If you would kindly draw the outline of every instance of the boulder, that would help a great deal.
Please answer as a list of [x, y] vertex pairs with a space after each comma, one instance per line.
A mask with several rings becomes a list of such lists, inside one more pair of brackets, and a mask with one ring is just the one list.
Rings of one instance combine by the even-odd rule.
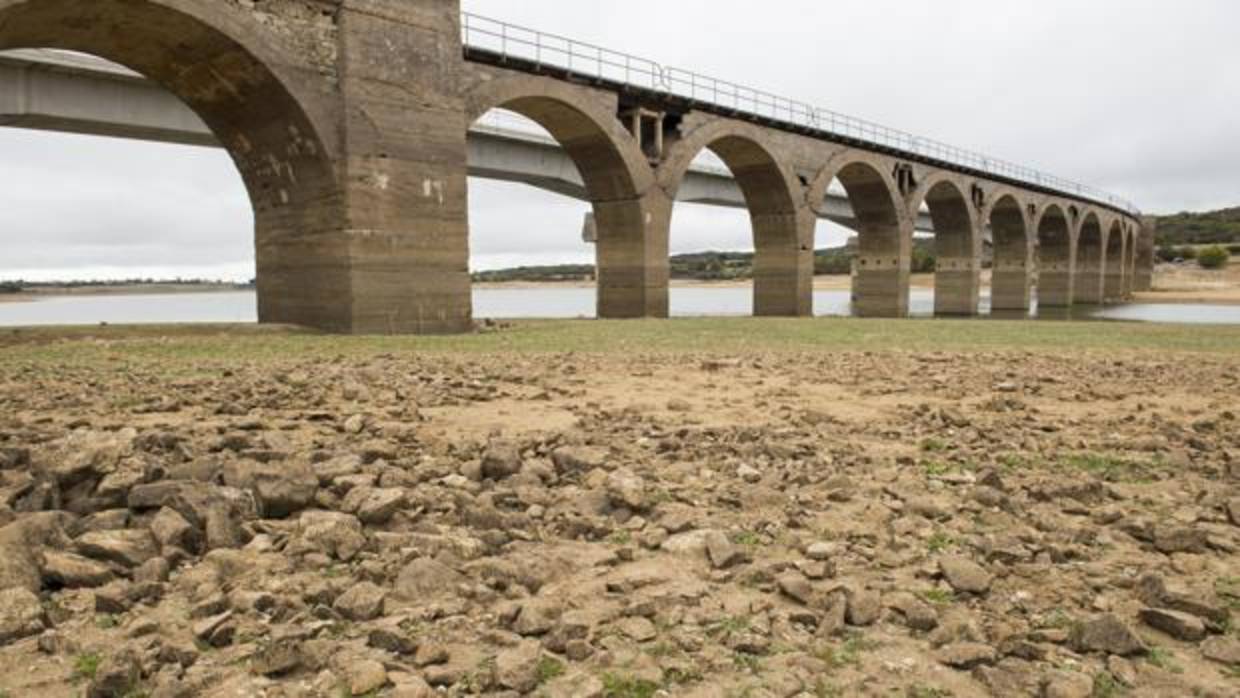
[[54, 586], [66, 588], [95, 588], [109, 583], [114, 576], [109, 567], [93, 560], [71, 553], [48, 550], [43, 555], [42, 574], [45, 581]]
[[488, 444], [481, 460], [481, 472], [483, 477], [495, 480], [505, 479], [519, 473], [522, 467], [522, 460], [520, 450], [517, 445], [509, 441], [496, 439]]
[[15, 641], [41, 633], [46, 627], [45, 613], [38, 596], [25, 588], [15, 587], [0, 591], [0, 648]]
[[74, 544], [79, 553], [87, 557], [114, 563], [130, 568], [138, 567], [160, 553], [155, 540], [147, 529], [126, 529], [88, 532], [78, 537]]
[[717, 531], [710, 531], [703, 534], [703, 539], [708, 557], [713, 567], [717, 569], [727, 569], [748, 560], [748, 555], [743, 547], [732, 542], [724, 533]]
[[602, 468], [606, 465], [609, 454], [605, 449], [586, 446], [564, 446], [553, 451], [551, 455], [552, 461], [560, 475], [566, 475], [579, 474]]
[[1079, 652], [1097, 652], [1127, 657], [1146, 653], [1147, 649], [1144, 643], [1130, 627], [1113, 614], [1107, 614], [1079, 624], [1073, 628], [1070, 638], [1071, 646]]
[[971, 560], [957, 556], [947, 556], [940, 559], [938, 564], [940, 571], [950, 586], [958, 592], [977, 594], [984, 594], [988, 592], [991, 586], [993, 579], [992, 575], [979, 565]]
[[1197, 642], [1203, 640], [1207, 634], [1207, 630], [1203, 621], [1196, 616], [1174, 610], [1164, 609], [1147, 608], [1140, 611], [1139, 616], [1142, 622], [1177, 639], [1188, 642]]
[[355, 516], [338, 512], [314, 511], [304, 511], [299, 518], [296, 531], [286, 551], [296, 554], [320, 553], [345, 562], [352, 560], [362, 549], [366, 542], [361, 523]]
[[362, 582], [351, 587], [338, 597], [333, 605], [334, 609], [347, 619], [360, 622], [373, 620], [383, 615], [386, 596], [386, 592], [381, 588], [370, 582]]
[[428, 599], [455, 594], [457, 585], [465, 581], [465, 577], [453, 569], [431, 558], [423, 557], [409, 562], [400, 572], [393, 586], [393, 594], [400, 599], [413, 602], [423, 602]]
[[501, 687], [524, 694], [534, 690], [539, 684], [538, 670], [541, 651], [539, 643], [534, 641], [525, 641], [512, 648], [501, 651], [495, 658], [495, 680]]
[[642, 478], [625, 467], [608, 474], [604, 485], [609, 499], [614, 506], [623, 507], [637, 511], [645, 510], [647, 506], [646, 483]]

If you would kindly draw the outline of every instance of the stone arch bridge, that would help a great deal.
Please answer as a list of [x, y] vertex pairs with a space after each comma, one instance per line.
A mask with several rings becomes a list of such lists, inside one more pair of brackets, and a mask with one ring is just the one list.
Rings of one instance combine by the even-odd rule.
[[907, 314], [913, 234], [919, 217], [930, 219], [937, 243], [936, 312], [963, 315], [978, 313], [984, 238], [993, 241], [992, 307], [1028, 311], [1035, 292], [1041, 308], [1121, 300], [1148, 282], [1153, 230], [1128, 203], [1070, 182], [767, 94], [576, 42], [461, 13], [455, 0], [0, 0], [0, 49], [56, 48], [93, 54], [132, 68], [174, 95], [197, 116], [237, 165], [255, 212], [259, 320], [354, 333], [433, 333], [466, 331], [472, 325], [467, 211], [468, 129], [478, 118], [497, 107], [516, 112], [545, 127], [575, 166], [597, 222], [598, 315], [610, 318], [667, 317], [671, 212], [697, 156], [709, 149], [726, 163], [751, 217], [755, 248], [754, 313], [772, 316], [812, 315], [814, 229], [834, 191], [845, 198], [860, 243], [853, 292], [858, 315], [896, 317]]

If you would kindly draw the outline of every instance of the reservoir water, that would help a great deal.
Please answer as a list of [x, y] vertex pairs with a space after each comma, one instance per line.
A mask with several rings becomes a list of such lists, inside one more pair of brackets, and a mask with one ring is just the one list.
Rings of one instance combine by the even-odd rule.
[[[29, 302], [0, 302], [0, 326], [196, 323], [256, 323], [256, 299], [253, 291], [234, 292], [125, 295], [56, 296]], [[532, 318], [586, 318], [594, 316], [595, 288], [480, 288], [474, 290], [474, 311], [477, 318], [513, 319]], [[1203, 324], [1240, 324], [1240, 305], [1168, 304], [1129, 304], [1076, 310], [1070, 319], [1090, 319]], [[674, 287], [671, 291], [671, 309], [673, 316], [746, 316], [752, 313], [752, 289], [743, 287], [731, 288]], [[843, 290], [824, 290], [813, 293], [816, 316], [851, 316], [850, 292]], [[933, 290], [913, 289], [910, 300], [911, 315], [928, 317], [933, 311]], [[983, 298], [982, 312], [989, 313], [988, 301]], [[1064, 319], [1062, 310], [1049, 317]]]

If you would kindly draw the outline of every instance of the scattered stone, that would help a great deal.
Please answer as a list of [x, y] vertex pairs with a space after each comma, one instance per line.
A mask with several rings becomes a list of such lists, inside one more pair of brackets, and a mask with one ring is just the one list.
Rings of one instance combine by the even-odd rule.
[[86, 533], [76, 539], [75, 546], [80, 554], [90, 558], [116, 563], [131, 568], [137, 567], [160, 554], [155, 541], [148, 531], [139, 529], [95, 531]]
[[625, 467], [608, 474], [606, 481], [606, 489], [609, 498], [614, 505], [625, 507], [637, 511], [645, 510], [647, 506], [646, 495], [646, 486], [644, 480]]
[[812, 586], [803, 574], [795, 573], [787, 573], [777, 578], [777, 583], [781, 592], [789, 598], [794, 600], [803, 605], [810, 605], [814, 595]]
[[383, 615], [386, 593], [383, 589], [369, 582], [363, 582], [351, 587], [337, 598], [334, 605], [335, 610], [348, 619], [354, 621], [370, 621]]
[[955, 643], [941, 648], [937, 656], [940, 663], [961, 670], [971, 670], [982, 665], [993, 664], [997, 658], [995, 650], [991, 646], [977, 643]]
[[846, 615], [848, 624], [860, 627], [864, 627], [872, 625], [880, 619], [882, 607], [880, 594], [876, 591], [864, 589], [850, 591], [847, 596], [847, 604]]
[[1200, 618], [1188, 614], [1166, 609], [1147, 609], [1140, 610], [1139, 617], [1144, 623], [1177, 639], [1189, 642], [1197, 642], [1205, 638], [1207, 633], [1205, 625]]
[[496, 656], [495, 667], [495, 679], [501, 687], [522, 693], [527, 693], [535, 689], [539, 683], [539, 669], [540, 647], [537, 642], [521, 642], [516, 647], [502, 651]]
[[1201, 650], [1204, 657], [1212, 661], [1231, 666], [1240, 665], [1240, 639], [1230, 636], [1216, 636], [1205, 640], [1201, 645]]
[[42, 633], [46, 626], [46, 618], [38, 597], [26, 589], [18, 587], [0, 590], [0, 647], [21, 639]]
[[1070, 639], [1073, 648], [1080, 652], [1098, 652], [1126, 657], [1145, 653], [1147, 649], [1144, 643], [1129, 626], [1112, 614], [1107, 614], [1074, 626]]
[[711, 564], [717, 569], [726, 569], [745, 562], [748, 556], [745, 550], [740, 546], [732, 542], [724, 533], [717, 531], [711, 531], [703, 534], [703, 539]]
[[634, 641], [640, 643], [648, 642], [655, 639], [658, 635], [656, 627], [649, 619], [642, 617], [627, 617], [618, 621], [616, 625], [620, 632]]
[[969, 559], [957, 556], [946, 556], [939, 560], [939, 569], [950, 586], [958, 592], [976, 594], [984, 594], [989, 592], [993, 579], [992, 575], [979, 565]]
[[67, 588], [93, 588], [105, 585], [113, 580], [114, 575], [108, 567], [96, 561], [74, 554], [48, 550], [44, 552], [42, 570], [44, 579], [53, 586]]
[[521, 471], [523, 463], [520, 450], [515, 443], [501, 440], [493, 440], [488, 445], [481, 462], [481, 472], [484, 477], [495, 480], [502, 480], [517, 474]]
[[353, 696], [362, 696], [372, 694], [385, 686], [388, 682], [387, 672], [383, 664], [374, 660], [362, 660], [349, 663], [347, 671], [350, 690]]

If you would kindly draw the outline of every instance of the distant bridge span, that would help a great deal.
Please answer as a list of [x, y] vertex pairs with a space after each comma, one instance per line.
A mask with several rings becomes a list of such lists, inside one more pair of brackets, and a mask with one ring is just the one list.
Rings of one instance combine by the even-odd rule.
[[[469, 174], [524, 182], [589, 201], [598, 227], [598, 312], [601, 317], [668, 316], [668, 234], [675, 201], [746, 207], [752, 219], [755, 251], [754, 309], [758, 315], [811, 315], [814, 226], [823, 217], [856, 229], [860, 243], [853, 290], [859, 315], [906, 315], [913, 231], [933, 230], [936, 240], [936, 312], [969, 315], [978, 313], [983, 239], [994, 241], [993, 308], [1029, 309], [1035, 283], [1041, 307], [1120, 300], [1146, 282], [1152, 261], [1152, 231], [1133, 206], [1114, 197], [1052, 176], [808, 105], [590, 45], [459, 12], [456, 0], [409, 0], [366, 7], [330, 0], [255, 5], [199, 0], [96, 0], [91, 2], [0, 0], [0, 49], [54, 48], [93, 54], [131, 68], [152, 82], [84, 56], [23, 52], [0, 58], [0, 124], [225, 147], [247, 186], [255, 213], [260, 321], [302, 324], [340, 332], [451, 332], [469, 329], [471, 318], [465, 176]], [[479, 118], [496, 108], [515, 112], [545, 128], [556, 142]], [[703, 167], [699, 155], [709, 148], [728, 168]]]

